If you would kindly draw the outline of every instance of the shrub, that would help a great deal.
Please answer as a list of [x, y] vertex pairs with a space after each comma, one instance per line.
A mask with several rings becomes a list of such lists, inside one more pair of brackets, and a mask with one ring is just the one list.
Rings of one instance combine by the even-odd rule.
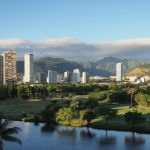
[[135, 111], [133, 112], [129, 111], [131, 112], [127, 112], [125, 115], [125, 121], [127, 124], [132, 126], [132, 127], [136, 125], [137, 123], [137, 125], [140, 124], [144, 123], [145, 122], [145, 118], [142, 114], [142, 113]]
[[141, 93], [139, 93], [135, 95], [135, 101], [136, 101], [138, 105], [146, 106], [150, 106], [150, 95]]

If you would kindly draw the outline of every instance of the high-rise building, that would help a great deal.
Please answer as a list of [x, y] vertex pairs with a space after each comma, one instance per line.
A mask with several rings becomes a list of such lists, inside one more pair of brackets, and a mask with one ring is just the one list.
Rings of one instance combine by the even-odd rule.
[[69, 71], [65, 71], [67, 72], [64, 72], [64, 81], [67, 82], [68, 82], [69, 76]]
[[3, 57], [4, 56], [0, 55], [0, 84], [3, 83]]
[[116, 81], [122, 81], [122, 63], [117, 63], [116, 66]]
[[64, 73], [64, 82], [71, 82], [72, 78], [72, 73], [68, 71], [67, 71], [65, 72]]
[[7, 82], [14, 82], [12, 83], [16, 82], [17, 78], [16, 63], [16, 52], [12, 51], [13, 50], [9, 50], [5, 52], [4, 51], [3, 58], [3, 81], [5, 85]]
[[82, 83], [87, 83], [88, 81], [88, 73], [86, 72], [82, 72]]
[[63, 75], [61, 74], [57, 74], [57, 83], [61, 83], [63, 80]]
[[38, 83], [42, 83], [42, 73], [38, 73], [36, 77], [36, 82]]
[[57, 72], [56, 71], [48, 70], [47, 82], [50, 83], [57, 83]]
[[34, 79], [34, 73], [33, 64], [34, 66], [33, 58], [33, 54], [27, 53], [25, 53], [24, 58], [24, 80], [23, 78], [24, 82], [27, 82], [32, 83]]
[[80, 70], [78, 69], [74, 69], [73, 72], [72, 79], [73, 83], [79, 83], [81, 80], [81, 76], [80, 78], [81, 74], [80, 76]]

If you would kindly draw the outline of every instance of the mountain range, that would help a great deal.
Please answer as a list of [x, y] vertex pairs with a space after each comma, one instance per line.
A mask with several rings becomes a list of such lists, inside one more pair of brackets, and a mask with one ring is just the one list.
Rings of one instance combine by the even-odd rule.
[[[76, 68], [78, 68], [82, 71], [86, 71], [91, 75], [96, 75], [108, 77], [108, 76], [115, 75], [116, 65], [116, 63], [122, 62], [123, 72], [125, 74], [138, 67], [146, 64], [150, 63], [150, 61], [139, 60], [129, 59], [120, 59], [113, 57], [107, 57], [95, 62], [86, 61], [80, 62], [70, 61], [60, 58], [44, 57], [34, 61], [34, 70], [36, 75], [38, 72], [47, 73], [47, 70], [54, 70], [61, 74], [65, 71], [71, 71]], [[24, 73], [24, 62], [22, 61], [17, 61], [17, 72], [20, 73]]]

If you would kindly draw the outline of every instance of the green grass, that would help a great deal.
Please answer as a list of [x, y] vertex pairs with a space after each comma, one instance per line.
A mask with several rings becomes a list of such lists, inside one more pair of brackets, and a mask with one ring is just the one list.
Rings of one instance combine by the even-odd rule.
[[[52, 100], [38, 101], [25, 101], [17, 99], [15, 100], [0, 101], [0, 114], [4, 114], [9, 117], [13, 120], [21, 119], [22, 113], [24, 112], [28, 114], [33, 113], [33, 114], [37, 114], [41, 112], [50, 102]], [[113, 119], [108, 121], [107, 124], [100, 118], [94, 119], [91, 123], [91, 127], [99, 129], [117, 130], [130, 131], [130, 127], [125, 123], [124, 118], [124, 114], [132, 109], [129, 108], [129, 105], [113, 104], [112, 105], [108, 104], [108, 106], [119, 111], [116, 118], [111, 118]], [[150, 122], [146, 122], [141, 126], [137, 126], [136, 130], [139, 132], [141, 132], [150, 133]], [[142, 112], [145, 116], [149, 116], [150, 114], [150, 107], [138, 106], [137, 109], [138, 111]], [[66, 124], [70, 124], [73, 126], [80, 126], [84, 124], [81, 120], [73, 120], [73, 121], [69, 123], [67, 122], [61, 122], [61, 124], [68, 125]], [[77, 97], [80, 98], [86, 98], [86, 96], [84, 97]]]
[[[130, 126], [126, 124], [126, 122], [124, 120], [124, 114], [129, 111], [131, 111], [131, 108], [129, 108], [129, 105], [125, 105], [118, 104], [114, 105], [108, 105], [112, 108], [118, 110], [117, 116], [116, 118], [112, 118], [112, 120], [110, 120], [107, 122], [106, 122], [100, 118], [95, 119], [92, 121], [90, 126], [93, 128], [100, 129], [114, 130], [123, 131], [130, 131], [132, 130]], [[146, 133], [150, 133], [150, 121], [146, 121], [144, 124], [138, 125], [135, 126], [134, 129], [136, 132]], [[140, 106], [139, 105], [136, 109], [141, 112], [142, 112], [142, 114], [146, 116], [150, 116], [150, 107]]]
[[18, 117], [18, 116], [22, 115], [23, 112], [28, 113], [32, 113], [37, 114], [41, 112], [50, 102], [49, 100], [43, 101], [31, 101], [15, 100], [8, 100], [6, 101], [0, 101], [0, 111], [1, 115], [2, 113], [6, 115], [7, 116], [12, 116], [12, 117], [14, 116]]

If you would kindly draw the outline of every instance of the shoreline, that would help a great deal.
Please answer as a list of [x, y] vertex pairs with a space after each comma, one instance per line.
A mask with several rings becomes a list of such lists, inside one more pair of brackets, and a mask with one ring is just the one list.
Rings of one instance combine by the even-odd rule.
[[[130, 126], [125, 123], [121, 122], [123, 123], [117, 122], [108, 122], [110, 123], [102, 122], [94, 122], [89, 124], [89, 126], [85, 125], [81, 125], [75, 126], [76, 125], [71, 125], [71, 123], [65, 123], [67, 122], [61, 123], [56, 123], [52, 122], [54, 123], [48, 123], [51, 124], [58, 125], [67, 126], [76, 127], [74, 128], [79, 127], [87, 127], [99, 130], [117, 131], [130, 132], [135, 132], [141, 134], [150, 134], [150, 126], [148, 127], [145, 126], [145, 124], [141, 125], [137, 125], [133, 127]], [[37, 123], [47, 123], [43, 121], [42, 120], [36, 121], [35, 122], [33, 118], [31, 119], [24, 119], [24, 120], [20, 118], [8, 117], [11, 121], [20, 121], [24, 122]]]

